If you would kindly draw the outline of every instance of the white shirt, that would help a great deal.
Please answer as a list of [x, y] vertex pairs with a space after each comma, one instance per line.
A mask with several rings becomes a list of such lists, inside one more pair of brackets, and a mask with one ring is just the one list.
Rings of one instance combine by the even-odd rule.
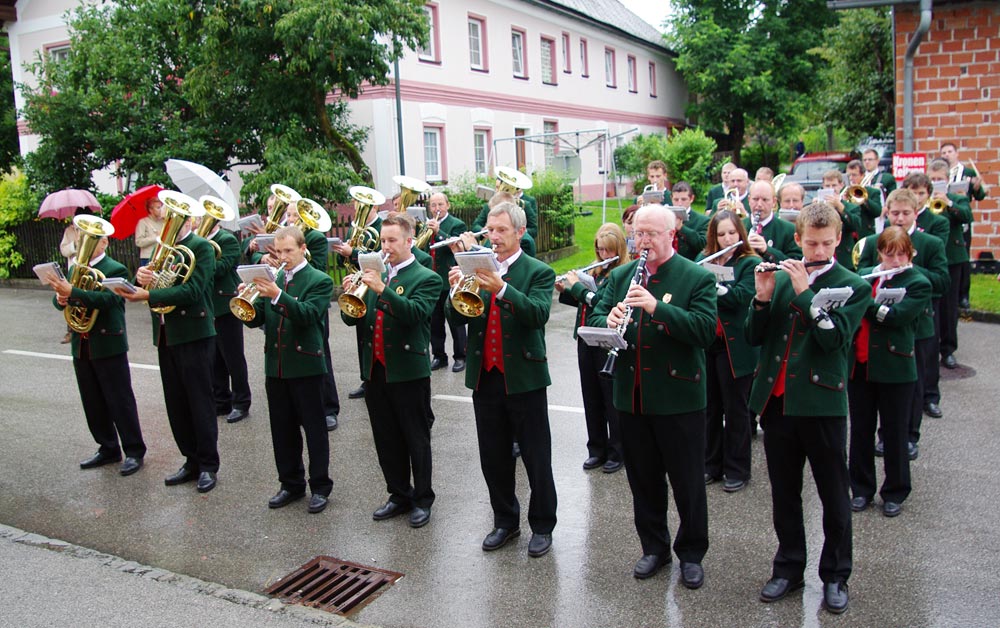
[[[303, 261], [294, 268], [290, 270], [285, 270], [285, 283], [286, 285], [292, 281], [294, 274], [302, 270], [309, 263], [304, 258]], [[280, 298], [283, 291], [280, 287], [279, 292], [271, 301], [272, 304], [276, 304]]]
[[[509, 270], [510, 266], [519, 259], [523, 251], [522, 249], [518, 248], [515, 253], [502, 262], [500, 262], [500, 268], [498, 272], [501, 278], [505, 276]], [[502, 298], [506, 290], [508, 284], [505, 281], [501, 289], [496, 294], [496, 298]]]
[[411, 255], [408, 259], [394, 266], [390, 265], [388, 267], [386, 283], [390, 281], [397, 275], [399, 271], [405, 268], [411, 264], [416, 260], [415, 256]]

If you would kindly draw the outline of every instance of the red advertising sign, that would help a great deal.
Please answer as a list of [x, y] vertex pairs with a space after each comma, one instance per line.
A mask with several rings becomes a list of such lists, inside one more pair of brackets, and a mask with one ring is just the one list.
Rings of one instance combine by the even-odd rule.
[[926, 172], [927, 162], [926, 154], [922, 153], [894, 153], [892, 160], [892, 172], [893, 176], [897, 181], [901, 181], [911, 172]]

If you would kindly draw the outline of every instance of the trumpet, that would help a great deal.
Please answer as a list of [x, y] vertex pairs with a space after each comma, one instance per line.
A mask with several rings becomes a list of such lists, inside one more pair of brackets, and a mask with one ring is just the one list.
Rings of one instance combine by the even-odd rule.
[[[93, 253], [102, 237], [110, 236], [115, 230], [113, 225], [100, 217], [80, 215], [73, 218], [73, 223], [80, 232], [79, 249], [69, 282], [74, 287], [83, 290], [103, 290], [101, 283], [105, 278], [104, 274], [89, 265]], [[74, 331], [81, 334], [89, 333], [96, 322], [99, 310], [95, 309], [90, 310], [81, 306], [71, 306], [64, 309], [64, 317], [69, 327]]]
[[937, 215], [943, 213], [948, 207], [948, 202], [945, 198], [935, 197], [931, 198], [928, 204], [928, 209], [933, 213]]
[[479, 294], [480, 286], [477, 276], [473, 274], [463, 274], [459, 280], [449, 291], [449, 299], [455, 310], [464, 316], [474, 318], [482, 315], [485, 310], [485, 303]]
[[[343, 313], [352, 318], [363, 318], [367, 312], [367, 305], [363, 299], [369, 287], [362, 281], [363, 275], [363, 270], [359, 269], [349, 277], [350, 285], [338, 298], [338, 303]], [[382, 263], [384, 266], [389, 257], [389, 253], [383, 253], [382, 258]]]
[[[255, 282], [251, 282], [244, 287], [239, 294], [231, 299], [229, 303], [229, 307], [233, 315], [240, 320], [244, 322], [250, 322], [255, 318], [256, 314], [254, 303], [259, 295], [259, 288]], [[285, 269], [287, 263], [283, 262], [275, 271], [275, 275]]]
[[[646, 265], [649, 249], [644, 249], [641, 253], [635, 272], [630, 282], [629, 289], [634, 286], [640, 284], [646, 272]], [[616, 347], [609, 350], [605, 364], [599, 374], [601, 377], [610, 378], [614, 376], [616, 361], [620, 350]], [[623, 319], [621, 323], [616, 330], [620, 337], [624, 338], [627, 327], [632, 317], [633, 310], [633, 306], [626, 306]]]
[[[461, 236], [454, 236], [430, 245], [429, 249], [436, 249], [451, 245], [462, 240]], [[473, 232], [473, 236], [477, 238], [484, 236], [488, 233], [488, 229], [485, 228], [477, 232]]]
[[[189, 280], [196, 266], [196, 259], [193, 252], [188, 247], [175, 244], [182, 227], [190, 218], [204, 216], [205, 210], [199, 203], [189, 196], [169, 190], [162, 190], [157, 196], [163, 204], [165, 215], [165, 222], [156, 246], [151, 255], [148, 267], [154, 274], [154, 278], [148, 287], [149, 290], [169, 288], [179, 282], [183, 284]], [[175, 306], [150, 307], [153, 312], [164, 314], [174, 311]]]
[[236, 217], [235, 210], [222, 200], [214, 196], [208, 195], [200, 197], [199, 202], [205, 210], [205, 214], [202, 218], [197, 230], [195, 234], [207, 240], [215, 250], [217, 260], [221, 258], [222, 253], [221, 248], [215, 241], [209, 239], [209, 235], [219, 221], [229, 221]]
[[[762, 262], [755, 267], [755, 273], [762, 273], [786, 271], [786, 269], [778, 263], [766, 262]], [[828, 260], [826, 261], [816, 261], [804, 262], [804, 267], [809, 268], [825, 266], [831, 263]]]
[[867, 202], [868, 198], [868, 193], [866, 188], [862, 185], [851, 185], [844, 188], [841, 199], [843, 201], [848, 201], [858, 205], [861, 205]]
[[[603, 267], [611, 264], [615, 262], [619, 259], [619, 255], [605, 260], [595, 262], [585, 267], [571, 271], [573, 273], [583, 273], [590, 270]], [[565, 281], [569, 273], [568, 273], [555, 278], [557, 283]]]

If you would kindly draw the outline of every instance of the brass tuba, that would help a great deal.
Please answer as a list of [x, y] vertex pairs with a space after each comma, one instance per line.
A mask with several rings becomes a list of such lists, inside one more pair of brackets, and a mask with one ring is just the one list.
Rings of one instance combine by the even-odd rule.
[[352, 226], [352, 233], [347, 244], [354, 249], [359, 249], [364, 252], [374, 250], [379, 242], [380, 234], [368, 224], [375, 207], [383, 205], [386, 201], [385, 196], [376, 190], [365, 186], [353, 186], [348, 190], [355, 202], [356, 213]]
[[519, 206], [524, 208], [524, 204], [523, 200], [519, 195], [521, 192], [533, 188], [533, 183], [531, 177], [516, 169], [504, 166], [496, 166], [496, 191], [510, 193], [515, 197]]
[[[83, 290], [103, 290], [101, 283], [105, 278], [104, 274], [89, 266], [90, 260], [101, 238], [112, 235], [116, 229], [108, 221], [96, 216], [79, 215], [73, 218], [73, 223], [80, 232], [78, 244], [78, 252], [69, 282], [76, 288]], [[99, 311], [81, 306], [71, 306], [64, 309], [64, 316], [67, 323], [73, 331], [82, 334], [90, 332], [96, 322]]]
[[[338, 303], [343, 313], [352, 318], [363, 318], [367, 312], [367, 306], [364, 301], [364, 296], [367, 291], [368, 286], [362, 282], [363, 271], [359, 269], [350, 276], [350, 284], [338, 298]], [[389, 253], [383, 253], [382, 258], [383, 265], [388, 261]]]
[[229, 221], [234, 219], [236, 214], [234, 209], [221, 199], [210, 195], [200, 197], [199, 202], [205, 211], [205, 215], [201, 217], [201, 221], [195, 234], [205, 239], [212, 245], [215, 250], [217, 260], [221, 258], [222, 252], [220, 246], [214, 241], [209, 239], [209, 235], [212, 231], [217, 223], [221, 221]]
[[[190, 218], [202, 216], [205, 212], [204, 208], [190, 196], [169, 190], [163, 190], [158, 195], [159, 200], [163, 203], [165, 219], [164, 225], [147, 267], [154, 272], [154, 279], [147, 288], [151, 290], [168, 288], [178, 283], [188, 282], [196, 266], [196, 260], [193, 252], [187, 247], [175, 243], [182, 227]], [[176, 306], [150, 307], [153, 312], [164, 314], [171, 312]]]
[[279, 184], [272, 184], [271, 191], [275, 198], [275, 203], [268, 215], [265, 222], [265, 233], [274, 233], [282, 224], [283, 219], [287, 206], [296, 202], [301, 198], [300, 194], [293, 189], [287, 186]]
[[[422, 180], [402, 175], [393, 176], [393, 182], [400, 186], [400, 193], [397, 199], [395, 210], [400, 213], [405, 213], [407, 208], [411, 206], [430, 190], [431, 186]], [[427, 227], [426, 222], [418, 222], [414, 239], [414, 247], [421, 249], [426, 248], [433, 234]]]

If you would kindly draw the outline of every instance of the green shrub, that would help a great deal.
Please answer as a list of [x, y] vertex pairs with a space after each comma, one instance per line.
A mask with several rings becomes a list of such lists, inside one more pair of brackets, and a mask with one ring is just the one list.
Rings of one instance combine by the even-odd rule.
[[12, 172], [4, 174], [0, 179], [0, 278], [9, 278], [11, 270], [20, 266], [24, 261], [24, 257], [17, 251], [17, 237], [9, 231], [14, 227], [27, 221], [36, 215], [39, 203], [35, 195], [30, 191], [26, 177], [21, 171], [15, 168]]
[[674, 128], [669, 136], [662, 134], [637, 135], [627, 144], [615, 150], [614, 159], [620, 174], [635, 178], [635, 193], [640, 192], [648, 182], [646, 178], [646, 167], [649, 162], [661, 159], [667, 166], [667, 174], [670, 182], [685, 181], [691, 184], [697, 196], [702, 198], [710, 185], [710, 173], [712, 166], [712, 156], [717, 148], [717, 143], [700, 129], [694, 128], [679, 130]]

